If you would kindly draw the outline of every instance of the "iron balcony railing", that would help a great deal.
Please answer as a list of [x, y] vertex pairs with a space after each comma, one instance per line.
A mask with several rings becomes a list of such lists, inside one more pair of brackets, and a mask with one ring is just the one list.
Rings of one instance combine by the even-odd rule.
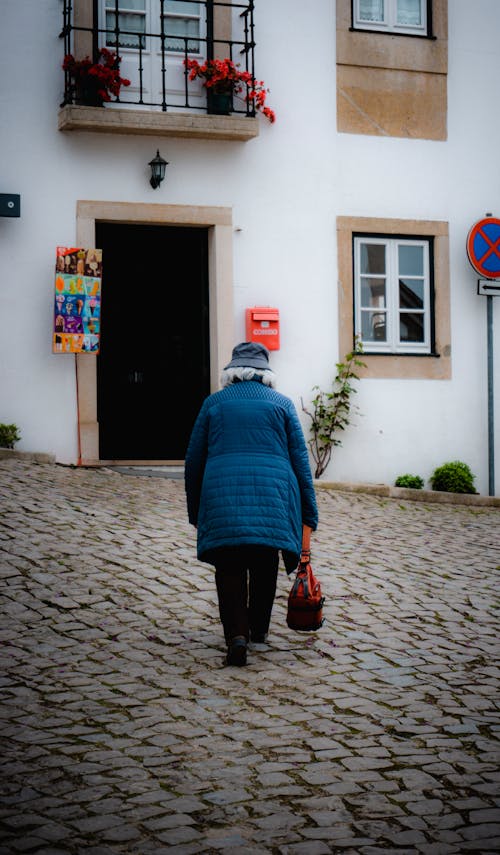
[[[97, 63], [101, 48], [106, 47], [121, 57], [120, 76], [131, 79], [132, 86], [122, 89], [118, 97], [111, 96], [111, 103], [168, 110], [182, 110], [212, 112], [208, 90], [190, 81], [186, 62], [190, 59], [230, 59], [243, 71], [248, 71], [255, 80], [254, 49], [254, 0], [235, 2], [231, 0], [135, 0], [132, 4], [125, 0], [63, 0], [63, 25], [60, 36], [64, 43], [64, 56], [70, 54], [80, 59], [88, 57]], [[231, 112], [255, 117], [254, 103], [245, 101], [245, 91], [241, 96], [231, 98]], [[64, 98], [61, 106], [76, 103], [75, 86], [67, 70], [64, 74]], [[83, 7], [87, 17], [81, 13]]]

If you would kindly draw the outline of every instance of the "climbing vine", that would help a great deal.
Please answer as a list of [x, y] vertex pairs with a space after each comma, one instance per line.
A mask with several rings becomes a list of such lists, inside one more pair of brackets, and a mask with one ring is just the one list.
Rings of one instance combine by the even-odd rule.
[[307, 441], [316, 465], [314, 477], [319, 479], [330, 462], [333, 448], [343, 444], [337, 433], [344, 430], [350, 422], [353, 408], [351, 397], [356, 391], [352, 382], [359, 379], [357, 369], [365, 367], [365, 363], [359, 358], [362, 351], [362, 344], [357, 341], [354, 349], [345, 356], [343, 361], [336, 364], [337, 372], [332, 385], [332, 392], [323, 392], [318, 386], [312, 387], [316, 394], [312, 401], [312, 411], [306, 408], [302, 400], [302, 410], [311, 418], [311, 438]]

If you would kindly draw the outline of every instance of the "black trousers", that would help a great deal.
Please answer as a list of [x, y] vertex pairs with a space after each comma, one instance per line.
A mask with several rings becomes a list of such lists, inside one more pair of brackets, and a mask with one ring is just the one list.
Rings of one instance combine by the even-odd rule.
[[277, 549], [257, 546], [238, 546], [218, 549], [215, 559], [215, 578], [218, 597], [220, 618], [223, 626], [226, 643], [236, 636], [244, 636], [248, 642], [250, 635], [265, 635], [268, 631], [276, 590], [279, 556]]

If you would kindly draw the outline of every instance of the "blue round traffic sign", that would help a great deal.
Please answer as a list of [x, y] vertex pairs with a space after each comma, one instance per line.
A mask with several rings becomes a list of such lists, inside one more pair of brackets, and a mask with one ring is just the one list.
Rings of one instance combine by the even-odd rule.
[[471, 229], [467, 238], [467, 255], [472, 266], [481, 276], [491, 279], [500, 278], [500, 220], [492, 217], [486, 217], [475, 224]]

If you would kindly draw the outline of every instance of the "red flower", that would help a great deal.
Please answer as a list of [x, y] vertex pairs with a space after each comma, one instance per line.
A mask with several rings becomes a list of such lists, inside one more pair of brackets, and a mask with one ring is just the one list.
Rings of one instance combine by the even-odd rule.
[[201, 64], [196, 59], [188, 59], [184, 61], [188, 74], [189, 80], [201, 79], [205, 88], [216, 93], [227, 93], [239, 96], [246, 90], [243, 100], [256, 110], [260, 110], [272, 124], [276, 117], [274, 111], [265, 105], [266, 97], [269, 90], [265, 88], [263, 81], [257, 81], [249, 71], [240, 71], [238, 65], [228, 58], [221, 60], [217, 59], [207, 60]]
[[63, 70], [69, 74], [73, 82], [73, 89], [83, 89], [91, 82], [95, 85], [97, 95], [104, 101], [111, 101], [110, 93], [118, 97], [121, 86], [130, 86], [130, 80], [121, 77], [119, 73], [119, 66], [121, 59], [116, 53], [105, 48], [100, 48], [98, 62], [93, 63], [88, 56], [81, 60], [75, 60], [72, 54], [66, 55], [62, 66]]

